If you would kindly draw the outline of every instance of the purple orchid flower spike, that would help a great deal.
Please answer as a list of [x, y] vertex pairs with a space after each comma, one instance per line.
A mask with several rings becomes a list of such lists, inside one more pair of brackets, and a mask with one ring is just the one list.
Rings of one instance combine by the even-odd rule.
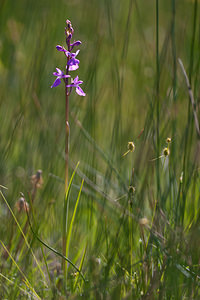
[[67, 87], [75, 87], [76, 89], [76, 93], [81, 96], [86, 96], [86, 95], [79, 85], [83, 83], [83, 81], [79, 80], [79, 78], [77, 75], [74, 80], [73, 79], [71, 84], [67, 85]]
[[71, 52], [66, 50], [63, 46], [57, 45], [56, 48], [58, 51], [63, 52], [64, 52], [64, 53], [68, 58], [69, 56], [68, 64], [67, 62], [66, 69], [68, 68], [68, 71], [73, 71], [78, 69], [79, 68], [79, 64], [80, 62], [76, 57], [80, 51], [81, 50], [77, 50], [76, 53], [71, 53]]
[[58, 68], [56, 68], [57, 72], [53, 72], [53, 75], [57, 77], [53, 84], [52, 84], [51, 88], [54, 87], [58, 86], [61, 82], [61, 79], [64, 78], [69, 78], [70, 76], [71, 75], [66, 75]]

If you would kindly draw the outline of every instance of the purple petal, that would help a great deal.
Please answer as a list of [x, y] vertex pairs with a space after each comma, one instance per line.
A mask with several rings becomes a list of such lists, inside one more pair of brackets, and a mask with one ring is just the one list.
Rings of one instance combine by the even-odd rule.
[[[72, 34], [70, 33], [67, 38], [67, 39], [65, 40], [70, 41], [72, 37]], [[72, 33], [73, 33], [73, 32], [72, 31]]]
[[73, 58], [69, 60], [67, 64], [69, 65], [67, 66], [70, 66], [75, 65], [80, 63], [81, 62], [77, 59]]
[[71, 47], [71, 51], [75, 46], [79, 46], [81, 43], [81, 41], [76, 41], [70, 45]]
[[56, 48], [59, 52], [60, 51], [67, 52], [67, 50], [63, 47], [59, 45], [57, 45]]
[[84, 81], [80, 80], [75, 83], [78, 85], [79, 85], [83, 83], [83, 82]]
[[80, 78], [77, 76], [76, 76], [73, 82], [75, 86], [79, 86], [78, 85], [83, 83], [83, 81], [78, 79]]
[[69, 60], [66, 67], [67, 69], [67, 65], [69, 67], [69, 71], [73, 71], [78, 69], [79, 67], [79, 62], [81, 62], [77, 59], [73, 58]]
[[70, 53], [71, 58], [74, 58], [79, 54], [80, 50], [78, 50], [74, 53]]
[[57, 78], [52, 85], [51, 88], [54, 87], [58, 86], [61, 82], [62, 81], [58, 78]]
[[[63, 75], [62, 69], [61, 71], [59, 68], [56, 68], [57, 72], [57, 76], [59, 76]], [[55, 71], [54, 73], [56, 73]]]
[[69, 78], [71, 76], [69, 75], [62, 75], [62, 78]]
[[83, 91], [78, 85], [76, 88], [76, 93], [81, 96], [86, 96], [86, 95]]
[[74, 71], [78, 69], [79, 67], [79, 65], [77, 64], [75, 65], [69, 66], [69, 71]]
[[76, 76], [73, 81], [74, 84], [78, 84], [77, 83], [79, 79], [79, 78], [80, 77]]

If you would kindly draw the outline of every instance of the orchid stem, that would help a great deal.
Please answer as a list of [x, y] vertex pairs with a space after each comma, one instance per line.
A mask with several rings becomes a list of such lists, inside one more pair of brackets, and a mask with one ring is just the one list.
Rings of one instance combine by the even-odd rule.
[[[69, 118], [69, 97], [67, 89], [68, 89], [66, 86], [66, 110], [65, 123], [66, 129], [65, 152], [65, 194], [66, 194], [68, 187], [68, 174], [69, 156], [69, 137], [70, 133]], [[65, 80], [68, 81], [68, 80], [69, 79]]]
[[[65, 145], [65, 193], [64, 200], [65, 198], [67, 193], [68, 187], [68, 179], [69, 159], [69, 137], [70, 133], [69, 116], [69, 99], [68, 86], [67, 88], [68, 82], [68, 78], [66, 78], [65, 81], [65, 93], [66, 97], [65, 112], [65, 126], [66, 130]], [[63, 255], [64, 257], [66, 254], [66, 247], [67, 233], [65, 229], [65, 232], [63, 232]], [[63, 258], [63, 270], [64, 278], [66, 278], [66, 262]], [[69, 68], [67, 66], [66, 70], [66, 74], [67, 76], [69, 72]], [[66, 224], [68, 216], [66, 213], [66, 219], [62, 221]], [[68, 61], [70, 59], [67, 59], [67, 63]], [[64, 206], [65, 208], [65, 203]]]

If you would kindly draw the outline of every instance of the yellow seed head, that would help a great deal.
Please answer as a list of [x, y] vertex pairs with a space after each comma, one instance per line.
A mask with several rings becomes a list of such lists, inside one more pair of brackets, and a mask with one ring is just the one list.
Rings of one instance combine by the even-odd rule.
[[145, 216], [144, 218], [140, 218], [139, 220], [139, 224], [145, 226], [143, 225], [147, 225], [149, 222], [149, 221]]
[[128, 150], [132, 152], [135, 150], [135, 146], [133, 142], [128, 142]]
[[169, 136], [166, 140], [166, 141], [168, 144], [171, 143], [171, 138]]
[[163, 154], [165, 157], [169, 156], [170, 152], [171, 151], [167, 148], [164, 148], [163, 150]]
[[128, 191], [129, 189], [129, 193], [134, 194], [135, 192], [135, 187], [131, 186], [129, 186]]

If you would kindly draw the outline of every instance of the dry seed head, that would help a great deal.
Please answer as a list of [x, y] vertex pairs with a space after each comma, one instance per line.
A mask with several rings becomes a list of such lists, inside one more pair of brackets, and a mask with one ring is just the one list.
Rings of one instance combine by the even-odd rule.
[[31, 178], [31, 182], [33, 186], [36, 186], [36, 188], [40, 188], [42, 186], [43, 182], [42, 174], [42, 170], [38, 170], [35, 175], [32, 175]]
[[80, 274], [78, 272], [74, 272], [70, 274], [72, 275], [71, 276], [75, 278], [76, 277]]
[[16, 203], [15, 206], [17, 210], [19, 213], [29, 211], [29, 204], [26, 202], [24, 197], [20, 197]]
[[132, 152], [135, 150], [135, 146], [133, 142], [128, 142], [128, 150]]
[[170, 152], [171, 151], [167, 148], [164, 148], [163, 150], [163, 154], [165, 157], [169, 156]]

